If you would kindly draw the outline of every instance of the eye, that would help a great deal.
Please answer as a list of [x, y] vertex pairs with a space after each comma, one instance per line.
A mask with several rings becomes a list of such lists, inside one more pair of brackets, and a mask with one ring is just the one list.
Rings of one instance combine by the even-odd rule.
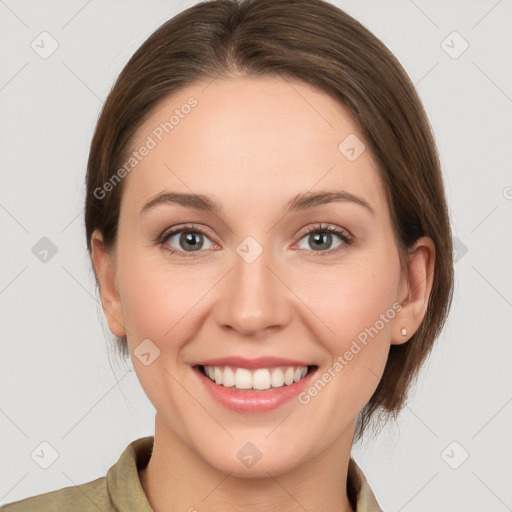
[[[158, 243], [166, 250], [172, 253], [181, 253], [181, 255], [192, 256], [194, 252], [200, 252], [204, 249], [212, 249], [216, 245], [210, 239], [205, 231], [200, 227], [192, 225], [174, 227], [163, 232], [157, 239]], [[304, 231], [302, 236], [297, 245], [301, 249], [305, 249], [313, 252], [315, 256], [321, 256], [330, 254], [341, 246], [348, 246], [352, 244], [354, 239], [348, 231], [338, 226], [318, 224]]]
[[[329, 253], [333, 250], [343, 245], [352, 245], [353, 239], [349, 233], [344, 229], [340, 227], [331, 225], [323, 226], [321, 224], [309, 229], [298, 244], [299, 248], [321, 253], [325, 252]], [[336, 238], [338, 238], [338, 244], [333, 246], [333, 243], [336, 244]], [[312, 249], [307, 248], [308, 244]]]
[[196, 252], [205, 249], [211, 249], [214, 245], [203, 230], [195, 226], [181, 226], [165, 231], [159, 238], [159, 243], [166, 249], [172, 253], [179, 252]]

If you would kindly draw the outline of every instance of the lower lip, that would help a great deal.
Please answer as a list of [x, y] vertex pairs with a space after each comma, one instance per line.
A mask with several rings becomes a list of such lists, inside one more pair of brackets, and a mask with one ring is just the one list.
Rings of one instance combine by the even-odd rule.
[[285, 403], [299, 395], [308, 385], [317, 369], [310, 372], [302, 379], [290, 385], [285, 385], [278, 388], [271, 388], [265, 391], [247, 390], [238, 390], [218, 385], [203, 374], [199, 368], [194, 368], [194, 370], [199, 376], [200, 380], [215, 400], [225, 407], [237, 412], [252, 413], [257, 413], [275, 410]]

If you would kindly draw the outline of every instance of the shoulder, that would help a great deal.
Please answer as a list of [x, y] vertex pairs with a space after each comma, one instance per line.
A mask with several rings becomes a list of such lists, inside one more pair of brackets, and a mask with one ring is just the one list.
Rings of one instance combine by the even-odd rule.
[[34, 496], [10, 503], [0, 507], [0, 512], [76, 512], [116, 512], [120, 510], [138, 512], [151, 512], [151, 508], [146, 498], [139, 479], [138, 471], [146, 466], [151, 456], [154, 438], [152, 435], [132, 441], [126, 448], [117, 462], [108, 470], [107, 475], [89, 482]]
[[80, 485], [68, 487], [23, 499], [0, 507], [0, 512], [58, 512], [66, 510], [79, 510], [84, 512], [93, 511], [115, 511], [110, 500], [105, 476], [92, 481]]

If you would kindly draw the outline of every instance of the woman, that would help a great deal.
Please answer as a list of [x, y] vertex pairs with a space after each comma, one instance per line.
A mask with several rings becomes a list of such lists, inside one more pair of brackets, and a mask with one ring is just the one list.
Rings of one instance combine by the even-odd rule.
[[132, 442], [104, 478], [8, 504], [6, 512], [26, 510], [215, 511], [245, 510], [376, 511], [381, 509], [363, 473], [350, 456], [353, 439], [359, 439], [378, 415], [396, 415], [403, 405], [409, 387], [443, 326], [451, 301], [453, 275], [450, 227], [437, 151], [423, 107], [407, 75], [386, 47], [353, 18], [323, 0], [215, 0], [194, 5], [162, 25], [136, 52], [121, 73], [104, 106], [90, 147], [85, 212], [87, 242], [108, 325], [121, 351], [130, 356], [141, 385], [156, 409], [155, 434]]

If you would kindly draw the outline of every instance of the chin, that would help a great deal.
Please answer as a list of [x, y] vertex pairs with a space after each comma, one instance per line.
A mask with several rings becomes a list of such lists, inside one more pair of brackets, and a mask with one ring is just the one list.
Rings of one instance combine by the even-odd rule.
[[[209, 449], [204, 453], [198, 452], [205, 462], [217, 470], [241, 478], [268, 478], [269, 474], [276, 476], [290, 471], [302, 464], [308, 457], [303, 443], [300, 452], [297, 448], [298, 444], [291, 440], [286, 447], [277, 442], [268, 442], [263, 434], [260, 438], [255, 438], [254, 442], [248, 441], [241, 442], [232, 439], [230, 443], [216, 445], [215, 450]], [[316, 454], [310, 453], [311, 458]], [[244, 439], [250, 439], [249, 435]]]

